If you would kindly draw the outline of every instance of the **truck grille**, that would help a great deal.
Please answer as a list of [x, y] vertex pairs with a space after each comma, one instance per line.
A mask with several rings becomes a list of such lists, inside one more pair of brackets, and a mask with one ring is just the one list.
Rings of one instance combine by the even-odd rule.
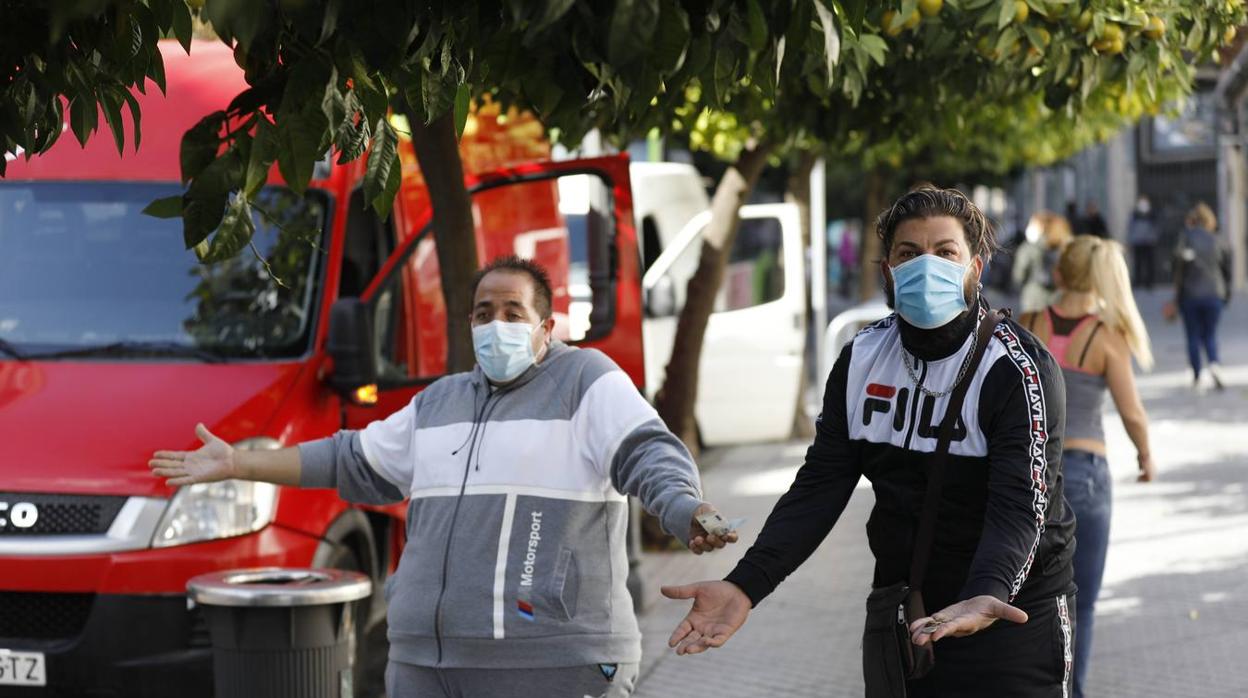
[[[0, 513], [6, 520], [4, 525], [0, 527], [0, 537], [35, 535], [81, 535], [106, 533], [128, 498], [121, 496], [66, 495], [0, 492], [0, 502], [9, 504]], [[38, 515], [34, 525], [26, 528], [18, 527], [6, 519], [15, 505], [24, 502], [36, 506]]]
[[94, 594], [79, 593], [0, 592], [0, 638], [50, 640], [76, 637], [85, 626], [94, 600]]

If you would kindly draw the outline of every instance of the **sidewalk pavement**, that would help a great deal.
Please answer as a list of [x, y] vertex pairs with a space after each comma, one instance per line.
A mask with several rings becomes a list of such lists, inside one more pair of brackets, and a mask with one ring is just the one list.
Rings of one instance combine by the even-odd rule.
[[[1222, 358], [1231, 387], [1223, 393], [1193, 394], [1181, 326], [1162, 322], [1159, 308], [1169, 294], [1160, 291], [1138, 295], [1159, 363], [1152, 373], [1139, 375], [1140, 392], [1150, 416], [1152, 446], [1160, 477], [1154, 484], [1135, 484], [1135, 453], [1113, 408], [1104, 417], [1116, 490], [1110, 548], [1087, 689], [1090, 696], [1237, 698], [1248, 694], [1248, 663], [1241, 658], [1248, 641], [1248, 453], [1240, 425], [1248, 423], [1248, 299], [1238, 298], [1227, 310], [1222, 326]], [[752, 613], [746, 625], [725, 647], [696, 656], [676, 657], [666, 646], [667, 638], [690, 604], [660, 598], [659, 585], [723, 578], [756, 536], [776, 499], [787, 489], [808, 445], [794, 442], [747, 446], [708, 452], [702, 460], [706, 496], [729, 517], [747, 516], [740, 545], [700, 558], [686, 553], [647, 554], [644, 564], [648, 610], [642, 615], [643, 663], [637, 698], [705, 695], [726, 698], [861, 696], [860, 634], [873, 561], [866, 544], [864, 526], [874, 497], [862, 483], [835, 529], [813, 556]]]

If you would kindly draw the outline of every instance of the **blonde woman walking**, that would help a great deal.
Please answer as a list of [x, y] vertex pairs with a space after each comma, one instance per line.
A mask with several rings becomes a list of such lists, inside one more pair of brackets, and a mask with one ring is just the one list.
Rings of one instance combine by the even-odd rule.
[[1074, 571], [1077, 593], [1075, 661], [1075, 697], [1082, 698], [1092, 638], [1094, 609], [1105, 566], [1111, 515], [1111, 481], [1107, 461], [1101, 409], [1108, 389], [1138, 454], [1139, 482], [1152, 481], [1155, 472], [1149, 445], [1146, 414], [1134, 382], [1132, 356], [1146, 370], [1153, 364], [1148, 335], [1132, 295], [1126, 262], [1119, 243], [1083, 234], [1064, 247], [1054, 272], [1058, 290], [1057, 301], [1044, 310], [1024, 314], [1020, 321], [1046, 344], [1063, 371], [1066, 387], [1066, 425], [1063, 459], [1065, 497], [1076, 516], [1076, 544]]

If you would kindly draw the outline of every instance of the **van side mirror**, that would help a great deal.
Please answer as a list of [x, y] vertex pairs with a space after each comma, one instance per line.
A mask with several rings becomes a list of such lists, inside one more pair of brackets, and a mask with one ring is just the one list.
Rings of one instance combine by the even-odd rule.
[[373, 309], [358, 297], [337, 299], [331, 307], [327, 343], [327, 350], [333, 361], [333, 371], [327, 380], [332, 387], [344, 393], [351, 393], [364, 386], [376, 383], [378, 376], [376, 354], [372, 342]]
[[650, 317], [668, 317], [676, 314], [676, 297], [674, 284], [670, 276], [664, 275], [658, 279], [654, 286], [646, 292], [645, 303], [646, 314]]

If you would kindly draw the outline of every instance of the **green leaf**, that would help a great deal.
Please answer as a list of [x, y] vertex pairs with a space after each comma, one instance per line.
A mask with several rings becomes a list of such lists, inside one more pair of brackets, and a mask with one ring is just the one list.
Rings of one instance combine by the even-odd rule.
[[384, 219], [389, 216], [391, 210], [396, 196], [401, 184], [401, 167], [396, 165], [392, 167], [387, 177], [385, 186], [383, 190], [373, 202], [374, 208], [380, 218]]
[[845, 11], [846, 19], [846, 26], [854, 33], [861, 31], [867, 8], [867, 0], [842, 0], [841, 4]]
[[526, 35], [526, 42], [534, 36], [559, 21], [575, 4], [575, 0], [548, 0], [544, 4], [545, 6], [541, 16], [537, 21], [532, 24]]
[[253, 0], [213, 0], [205, 3], [203, 10], [216, 33], [228, 44], [233, 44], [235, 39], [244, 50], [249, 51], [256, 38], [265, 32], [273, 18], [273, 6], [267, 2], [257, 2]]
[[80, 143], [84, 148], [90, 136], [98, 126], [98, 108], [93, 96], [78, 95], [70, 101], [70, 128]]
[[215, 159], [221, 143], [219, 132], [226, 119], [225, 112], [219, 111], [205, 117], [183, 135], [180, 146], [180, 162], [182, 182], [185, 184], [194, 178]]
[[137, 152], [141, 142], [140, 117], [141, 117], [140, 108], [137, 100], [129, 90], [124, 88], [119, 91], [130, 111], [133, 125], [134, 145], [135, 152]]
[[157, 199], [148, 204], [142, 211], [143, 214], [157, 218], [163, 219], [176, 218], [181, 217], [183, 212], [183, 195], [179, 194]]
[[446, 79], [440, 79], [426, 72], [421, 83], [422, 93], [421, 97], [426, 123], [430, 123], [444, 114], [448, 109], [452, 107], [457, 89], [457, 85]]
[[1018, 29], [1015, 27], [1010, 27], [999, 34], [995, 46], [995, 50], [1002, 56], [1007, 56], [1011, 48], [1020, 38]]
[[651, 57], [653, 61], [661, 70], [672, 72], [679, 71], [685, 61], [691, 38], [688, 13], [676, 3], [664, 3], [663, 14], [655, 35]]
[[1013, 21], [1016, 13], [1016, 8], [1014, 0], [999, 0], [998, 8], [997, 25], [997, 29], [1003, 29]]
[[870, 57], [877, 65], [883, 66], [886, 61], [886, 54], [888, 50], [888, 46], [882, 37], [874, 34], [865, 34], [860, 36], [858, 42], [860, 46]]
[[364, 177], [364, 196], [381, 215], [382, 210], [388, 211], [392, 203], [393, 196], [388, 200], [384, 199], [389, 188], [389, 178], [392, 169], [399, 169], [397, 150], [397, 135], [386, 119], [382, 118], [378, 120], [373, 130], [373, 143], [369, 154]]
[[103, 90], [100, 95], [102, 105], [106, 121], [112, 134], [119, 155], [124, 155], [124, 148], [125, 136], [121, 110], [121, 103], [116, 96], [107, 90]]
[[183, 211], [183, 227], [184, 243], [187, 250], [196, 249], [218, 226], [222, 220], [228, 200], [228, 193], [221, 193], [216, 195], [201, 199], [189, 199], [184, 202]]
[[277, 157], [279, 170], [283, 178], [293, 191], [301, 195], [305, 192], [312, 176], [315, 164], [321, 155], [319, 146], [326, 127], [314, 117], [324, 118], [317, 107], [315, 116], [306, 111], [289, 114], [279, 114], [277, 121], [278, 144]]
[[829, 87], [834, 83], [834, 68], [839, 61], [840, 55], [840, 38], [836, 28], [832, 12], [825, 6], [821, 0], [813, 0], [822, 29], [823, 37], [824, 58], [826, 70], [826, 77]]
[[324, 44], [327, 40], [333, 36], [338, 27], [338, 19], [340, 8], [340, 4], [335, 0], [330, 0], [325, 5], [324, 14], [322, 20], [320, 34], [316, 45]]
[[232, 198], [227, 207], [220, 224], [210, 242], [207, 253], [201, 256], [201, 261], [207, 264], [221, 262], [232, 258], [248, 246], [255, 232], [255, 224], [250, 203], [242, 196]]
[[647, 51], [654, 36], [660, 14], [659, 0], [617, 0], [609, 23], [608, 46], [608, 59], [616, 66], [626, 65]]
[[335, 138], [335, 143], [339, 151], [338, 164], [344, 164], [362, 156], [368, 145], [371, 134], [369, 123], [366, 119], [360, 118], [355, 124], [354, 117], [350, 117], [340, 125]]
[[193, 34], [193, 23], [190, 9], [184, 0], [172, 1], [172, 32], [187, 53], [190, 53]]
[[469, 112], [470, 102], [470, 91], [467, 85], [461, 84], [457, 90], [454, 105], [454, 120], [456, 135], [457, 139], [461, 138], [464, 130]]
[[278, 145], [278, 137], [276, 131], [267, 118], [261, 115], [257, 121], [255, 134], [252, 141], [245, 173], [243, 192], [244, 197], [250, 200], [256, 196], [267, 181], [269, 172], [277, 157]]
[[[747, 45], [752, 51], [760, 51], [765, 48], [768, 34], [767, 22], [758, 0], [748, 0], [747, 7], [747, 19], [746, 23], [748, 40]], [[822, 7], [820, 0], [814, 0], [816, 4]]]

